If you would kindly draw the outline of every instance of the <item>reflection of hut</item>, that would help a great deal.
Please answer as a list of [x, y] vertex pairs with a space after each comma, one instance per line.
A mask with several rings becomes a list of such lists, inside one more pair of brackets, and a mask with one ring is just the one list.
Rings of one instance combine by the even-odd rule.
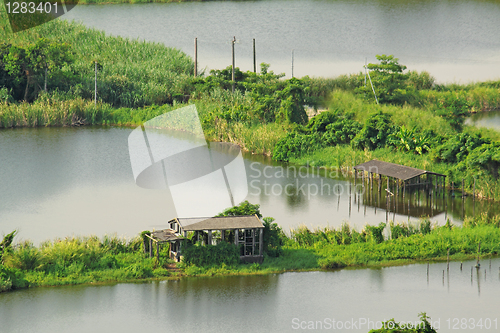
[[262, 262], [263, 258], [263, 231], [264, 227], [259, 218], [255, 215], [247, 216], [236, 216], [205, 218], [176, 218], [169, 221], [169, 229], [152, 232], [150, 239], [150, 255], [152, 255], [152, 246], [154, 241], [157, 245], [157, 253], [161, 243], [170, 243], [170, 258], [179, 261], [181, 254], [181, 248], [182, 240], [188, 237], [188, 233], [195, 238], [196, 241], [200, 241], [205, 245], [216, 245], [220, 242], [224, 241], [231, 242], [240, 247], [240, 259], [247, 262]]

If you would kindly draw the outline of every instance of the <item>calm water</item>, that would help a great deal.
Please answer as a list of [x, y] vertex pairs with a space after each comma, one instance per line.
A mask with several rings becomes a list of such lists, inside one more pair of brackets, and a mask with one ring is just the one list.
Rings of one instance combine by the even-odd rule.
[[[18, 239], [30, 239], [36, 243], [57, 237], [95, 234], [99, 236], [116, 233], [120, 236], [132, 237], [144, 230], [165, 228], [168, 220], [177, 216], [169, 190], [148, 190], [139, 187], [135, 184], [130, 164], [127, 141], [131, 128], [87, 127], [82, 128], [56, 128], [12, 129], [0, 131], [0, 149], [2, 153], [0, 161], [0, 233], [7, 233], [15, 229], [19, 231]], [[376, 185], [371, 192], [368, 185], [364, 191], [358, 185], [356, 191], [353, 181], [333, 172], [324, 173], [319, 170], [278, 164], [261, 157], [248, 154], [245, 158], [249, 193], [246, 199], [261, 206], [263, 216], [273, 216], [286, 232], [303, 224], [311, 228], [341, 225], [344, 221], [360, 229], [366, 224], [376, 224], [389, 220], [402, 221], [415, 220], [423, 216], [430, 216], [433, 221], [443, 225], [448, 217], [459, 225], [464, 217], [483, 212], [498, 213], [499, 207], [488, 202], [466, 199], [463, 205], [460, 196], [452, 198], [439, 192], [431, 200], [422, 193], [415, 193], [388, 203], [384, 194], [378, 194]]]
[[472, 124], [479, 127], [491, 128], [493, 129], [500, 130], [500, 111], [493, 111], [489, 112], [483, 112], [475, 114], [468, 119], [466, 123], [468, 124]]
[[451, 262], [449, 274], [442, 278], [447, 263], [431, 264], [428, 279], [426, 264], [376, 269], [343, 270], [332, 272], [289, 273], [279, 275], [211, 278], [198, 278], [138, 284], [123, 284], [100, 286], [80, 286], [43, 288], [0, 294], [0, 331], [9, 333], [46, 332], [144, 332], [294, 332], [302, 325], [307, 328], [310, 321], [321, 322], [325, 331], [335, 321], [343, 324], [356, 322], [359, 329], [335, 330], [342, 332], [369, 332], [368, 322], [372, 322], [371, 327], [378, 321], [394, 318], [398, 321], [416, 321], [418, 313], [426, 311], [434, 324], [440, 323], [438, 332], [456, 332], [453, 326], [459, 320], [465, 320], [469, 323], [490, 322], [490, 329], [462, 329], [461, 332], [498, 332], [500, 323], [498, 291], [500, 286], [499, 259], [494, 259], [490, 269], [488, 260], [483, 261], [479, 273], [475, 269], [471, 280], [471, 267], [475, 262], [465, 262], [461, 271], [459, 262]]
[[467, 0], [443, 1], [415, 0], [356, 0], [268, 0], [264, 1], [218, 1], [153, 4], [78, 6], [63, 18], [79, 20], [88, 26], [103, 30], [110, 34], [159, 42], [182, 50], [192, 56], [194, 39], [198, 37], [198, 60], [201, 68], [220, 69], [231, 64], [231, 40], [235, 35], [238, 41], [235, 48], [237, 66], [244, 70], [252, 70], [252, 39], [256, 38], [257, 64], [263, 62], [270, 63], [273, 71], [291, 76], [291, 54], [294, 49], [294, 75], [299, 77], [307, 75], [327, 77], [362, 71], [366, 58], [371, 62], [376, 62], [376, 54], [392, 54], [399, 58], [401, 63], [413, 70], [427, 70], [441, 82], [465, 82], [500, 78], [500, 35], [497, 30], [500, 19], [500, 2]]

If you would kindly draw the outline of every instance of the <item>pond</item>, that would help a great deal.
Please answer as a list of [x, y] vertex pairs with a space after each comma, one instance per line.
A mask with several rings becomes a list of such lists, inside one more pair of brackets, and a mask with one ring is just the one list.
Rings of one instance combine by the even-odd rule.
[[[114, 234], [121, 236], [132, 237], [144, 230], [165, 228], [167, 221], [178, 216], [169, 190], [155, 190], [143, 189], [135, 184], [129, 157], [128, 137], [133, 129], [124, 127], [97, 127], [79, 128], [29, 128], [0, 130], [0, 150], [2, 154], [0, 161], [0, 232], [7, 233], [15, 229], [19, 231], [17, 240], [30, 239], [36, 243], [57, 237]], [[276, 163], [262, 156], [244, 154], [244, 158], [247, 177], [248, 191], [246, 199], [255, 204], [260, 204], [262, 215], [274, 217], [276, 221], [286, 232], [301, 225], [313, 228], [330, 226], [337, 227], [346, 222], [360, 230], [366, 224], [377, 224], [391, 220], [399, 222], [415, 221], [424, 216], [430, 216], [431, 220], [439, 224], [444, 224], [448, 218], [459, 225], [464, 217], [485, 212], [498, 213], [499, 207], [491, 202], [475, 200], [469, 197], [462, 199], [458, 191], [455, 196], [439, 191], [430, 199], [422, 192], [414, 192], [403, 199], [401, 191], [396, 199], [387, 199], [383, 186], [382, 193], [366, 184], [364, 189], [355, 186], [353, 179], [336, 172]]]
[[479, 127], [488, 128], [496, 130], [500, 130], [500, 111], [491, 111], [489, 112], [479, 112], [473, 115], [466, 120], [466, 124], [470, 124]]
[[[464, 332], [498, 332], [499, 309], [498, 290], [500, 284], [499, 259], [482, 261], [482, 269], [470, 271], [475, 261], [464, 262], [462, 271], [459, 262], [451, 262], [449, 272], [445, 263], [430, 264], [427, 278], [427, 264], [371, 269], [347, 269], [329, 272], [293, 272], [276, 275], [199, 278], [132, 284], [39, 288], [0, 294], [0, 321], [5, 332], [41, 333], [62, 332], [192, 332], [289, 332], [316, 329], [346, 332], [366, 332], [380, 324], [378, 322], [394, 318], [398, 321], [417, 322], [419, 313], [426, 312], [439, 332], [455, 332], [457, 327]], [[463, 330], [463, 320], [467, 324]]]

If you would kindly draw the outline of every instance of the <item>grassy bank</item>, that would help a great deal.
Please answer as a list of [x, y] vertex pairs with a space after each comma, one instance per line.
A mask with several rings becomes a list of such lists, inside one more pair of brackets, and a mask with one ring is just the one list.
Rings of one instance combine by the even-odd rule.
[[[12, 70], [3, 74], [4, 67], [0, 65], [0, 86], [5, 85], [14, 99], [22, 102], [28, 84], [26, 100], [32, 103], [44, 89], [45, 81], [45, 72], [43, 67], [48, 67], [47, 76], [47, 91], [52, 92], [57, 90], [75, 98], [90, 100], [94, 99], [95, 62], [98, 63], [98, 78], [97, 82], [98, 100], [116, 107], [141, 107], [145, 105], [172, 103], [175, 99], [182, 99], [184, 95], [191, 93], [194, 64], [191, 57], [174, 48], [169, 48], [159, 43], [148, 42], [107, 35], [103, 32], [85, 27], [81, 24], [60, 20], [54, 20], [40, 26], [13, 34], [11, 33], [4, 7], [0, 5], [0, 44], [12, 45], [18, 48], [10, 50], [11, 54], [17, 56], [19, 61], [8, 65], [30, 70], [29, 85], [26, 73], [22, 70]], [[55, 49], [65, 54], [64, 61], [50, 53], [45, 56], [51, 60], [47, 63], [39, 63], [28, 57], [29, 50], [35, 49], [41, 54], [50, 48], [43, 41], [49, 41]], [[4, 56], [3, 52], [9, 52], [0, 48], [0, 57]]]
[[127, 240], [108, 236], [101, 239], [94, 236], [90, 237], [68, 238], [44, 242], [38, 248], [29, 242], [2, 247], [2, 263], [0, 267], [0, 291], [30, 287], [90, 283], [134, 281], [144, 279], [154, 279], [205, 276], [259, 274], [339, 268], [346, 267], [365, 267], [399, 265], [431, 260], [446, 260], [448, 251], [452, 260], [460, 260], [471, 259], [477, 256], [479, 243], [481, 256], [500, 255], [500, 220], [482, 216], [475, 219], [468, 219], [462, 228], [449, 225], [441, 227], [431, 226], [430, 221], [422, 220], [419, 225], [392, 224], [388, 227], [391, 231], [391, 236], [384, 236], [382, 224], [378, 226], [368, 226], [359, 231], [345, 225], [337, 229], [327, 228], [312, 231], [304, 227], [294, 230], [289, 237], [281, 233], [281, 254], [276, 257], [265, 256], [263, 264], [210, 265], [206, 266], [187, 265], [180, 262], [173, 271], [171, 261], [166, 259], [168, 248], [162, 249], [160, 253], [160, 261], [145, 254], [142, 237]]

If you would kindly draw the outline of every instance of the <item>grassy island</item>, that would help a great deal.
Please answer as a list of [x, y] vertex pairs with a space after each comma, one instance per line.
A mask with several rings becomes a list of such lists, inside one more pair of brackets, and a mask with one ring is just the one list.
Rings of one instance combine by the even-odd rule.
[[[475, 219], [467, 219], [461, 228], [450, 224], [439, 227], [424, 219], [417, 224], [389, 224], [390, 236], [384, 235], [385, 222], [375, 226], [365, 226], [363, 230], [356, 230], [345, 224], [339, 228], [326, 228], [313, 230], [303, 227], [291, 231], [290, 235], [285, 234], [272, 218], [265, 218], [264, 240], [265, 258], [262, 264], [250, 264], [238, 263], [238, 251], [224, 250], [225, 256], [204, 255], [200, 253], [216, 253], [218, 246], [203, 246], [188, 239], [186, 245], [205, 251], [190, 251], [180, 264], [168, 259], [168, 248], [160, 249], [160, 260], [145, 253], [143, 235], [129, 240], [106, 236], [100, 239], [94, 236], [59, 239], [44, 242], [37, 247], [30, 242], [13, 243], [15, 232], [6, 235], [0, 245], [1, 256], [0, 273], [0, 291], [40, 286], [131, 281], [151, 279], [179, 278], [183, 277], [280, 273], [288, 271], [302, 271], [334, 269], [349, 267], [366, 267], [400, 265], [426, 261], [461, 260], [500, 255], [500, 219], [489, 219], [484, 215]], [[231, 210], [251, 209], [260, 216], [259, 206], [246, 202]], [[224, 243], [226, 247], [236, 247], [232, 244]], [[230, 255], [236, 252], [236, 260]]]

